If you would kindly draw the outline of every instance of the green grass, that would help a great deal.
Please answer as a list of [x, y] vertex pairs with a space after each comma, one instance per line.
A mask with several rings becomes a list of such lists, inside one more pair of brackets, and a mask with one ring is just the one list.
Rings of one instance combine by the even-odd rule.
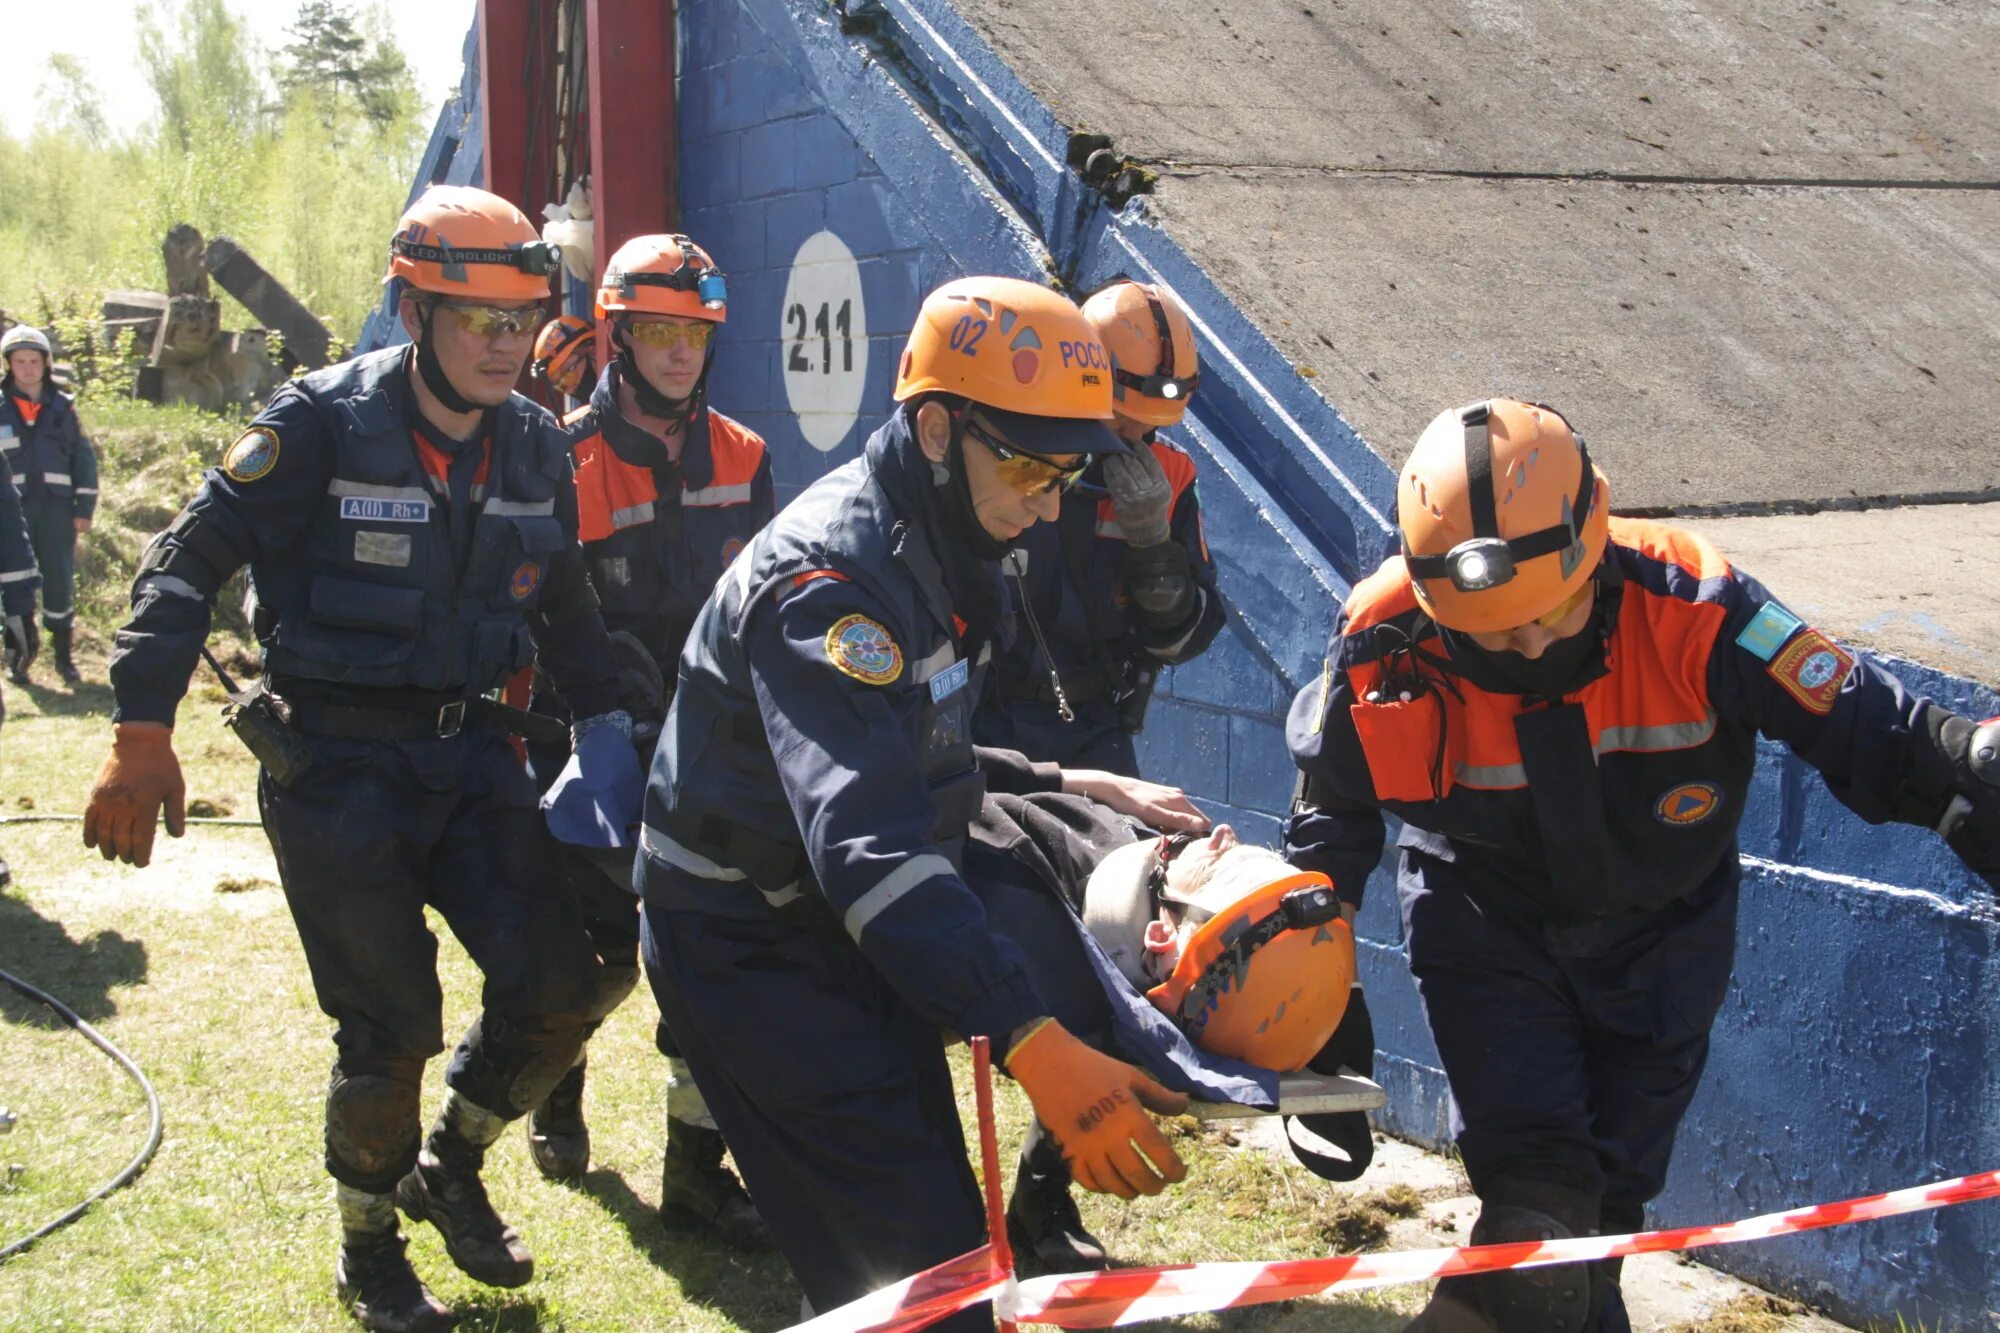
[[[0, 899], [0, 966], [68, 1002], [147, 1069], [165, 1105], [166, 1139], [139, 1181], [0, 1269], [0, 1330], [352, 1329], [330, 1292], [335, 1224], [331, 1185], [320, 1164], [321, 1097], [332, 1050], [260, 830], [206, 827], [160, 843], [147, 871], [106, 864], [82, 849], [71, 822], [0, 825], [0, 845], [17, 881]], [[489, 1176], [497, 1204], [537, 1251], [537, 1279], [515, 1294], [484, 1289], [455, 1273], [429, 1227], [414, 1229], [414, 1263], [476, 1330], [778, 1329], [794, 1322], [799, 1295], [780, 1259], [742, 1256], [662, 1229], [655, 1218], [665, 1070], [650, 1041], [655, 1009], [643, 986], [596, 1038], [588, 1103], [595, 1140], [593, 1171], [575, 1188], [546, 1184], [534, 1173], [517, 1130], [494, 1151]], [[1177, 1141], [1191, 1163], [1190, 1183], [1137, 1205], [1086, 1196], [1085, 1216], [1123, 1263], [1312, 1256], [1379, 1233], [1369, 1219], [1409, 1208], [1393, 1198], [1362, 1204], [1220, 1131], [1180, 1126]], [[27, 1233], [111, 1177], [144, 1139], [145, 1109], [135, 1090], [99, 1053], [39, 1009], [0, 987], [0, 1103], [20, 1112], [20, 1128], [0, 1140], [0, 1243]], [[9, 687], [0, 769], [5, 814], [77, 812], [108, 738], [109, 693], [99, 684], [79, 689]], [[191, 797], [243, 815], [254, 812], [253, 767], [218, 721], [216, 691], [203, 686], [183, 705], [175, 735]], [[1340, 1303], [1297, 1303], [1171, 1324], [1182, 1328], [1383, 1333], [1400, 1328], [1419, 1295], [1406, 1291]], [[475, 1012], [477, 975], [442, 930], [447, 1012], [462, 1023]], [[1002, 1082], [1003, 1158], [1009, 1171], [1027, 1115], [1018, 1091]], [[103, 681], [103, 660], [87, 653], [86, 679]], [[960, 1057], [962, 1104], [971, 1121], [971, 1087]], [[426, 1108], [437, 1106], [439, 1062], [426, 1092]]]

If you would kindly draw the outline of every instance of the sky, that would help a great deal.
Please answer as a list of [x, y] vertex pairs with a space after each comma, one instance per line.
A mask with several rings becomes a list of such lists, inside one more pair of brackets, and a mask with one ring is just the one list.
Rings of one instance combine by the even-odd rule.
[[[145, 79], [137, 77], [138, 49], [135, 15], [141, 0], [67, 0], [29, 5], [22, 0], [9, 0], [5, 44], [10, 71], [41, 70], [50, 54], [69, 53], [81, 60], [97, 89], [106, 119], [115, 133], [129, 133], [151, 115], [155, 107]], [[473, 17], [476, 0], [404, 0], [389, 7], [390, 24], [412, 68], [428, 110], [422, 118], [427, 124], [444, 98], [461, 80], [463, 43]], [[253, 33], [268, 54], [289, 42], [285, 29], [297, 12], [296, 0], [226, 0], [228, 8], [249, 21]], [[33, 127], [42, 84], [38, 78], [29, 88], [0, 98], [0, 126], [18, 137]]]

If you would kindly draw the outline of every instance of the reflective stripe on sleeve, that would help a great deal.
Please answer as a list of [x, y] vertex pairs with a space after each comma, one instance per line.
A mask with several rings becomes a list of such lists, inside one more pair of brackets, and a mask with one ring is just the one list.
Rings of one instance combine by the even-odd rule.
[[932, 877], [956, 875], [948, 858], [936, 853], [925, 853], [906, 860], [853, 903], [844, 915], [843, 925], [850, 937], [858, 942], [867, 926], [905, 894]]

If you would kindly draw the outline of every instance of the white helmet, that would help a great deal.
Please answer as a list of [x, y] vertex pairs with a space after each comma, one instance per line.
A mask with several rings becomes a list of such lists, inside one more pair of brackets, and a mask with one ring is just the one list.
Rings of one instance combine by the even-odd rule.
[[0, 361], [10, 356], [12, 352], [25, 348], [39, 351], [47, 358], [52, 358], [52, 350], [49, 340], [39, 329], [23, 324], [17, 324], [0, 337]]

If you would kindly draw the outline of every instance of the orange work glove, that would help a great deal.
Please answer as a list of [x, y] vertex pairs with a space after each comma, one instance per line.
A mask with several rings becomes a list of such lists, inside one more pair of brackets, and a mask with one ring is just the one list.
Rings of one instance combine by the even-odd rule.
[[83, 840], [86, 846], [98, 848], [105, 860], [119, 859], [142, 868], [149, 863], [160, 812], [164, 804], [168, 834], [176, 838], [183, 836], [185, 788], [180, 767], [171, 745], [171, 729], [158, 724], [117, 723], [111, 751], [100, 768], [84, 815]]
[[1091, 1191], [1114, 1194], [1123, 1199], [1159, 1194], [1166, 1184], [1185, 1179], [1186, 1169], [1146, 1110], [1170, 1115], [1186, 1110], [1187, 1096], [1170, 1091], [1135, 1067], [1092, 1049], [1051, 1018], [1042, 1018], [1012, 1045], [1004, 1063], [1028, 1096], [1041, 1123], [1058, 1142], [1078, 1184]]

